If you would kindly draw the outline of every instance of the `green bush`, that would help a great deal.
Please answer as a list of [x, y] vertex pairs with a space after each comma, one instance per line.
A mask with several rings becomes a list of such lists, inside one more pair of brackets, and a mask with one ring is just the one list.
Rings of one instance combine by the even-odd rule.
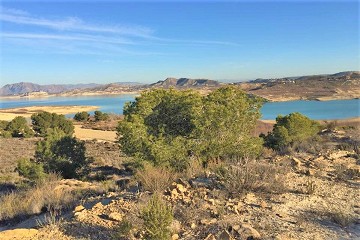
[[94, 114], [95, 121], [105, 121], [109, 119], [109, 115], [106, 113], [104, 113], [100, 111], [95, 111]]
[[285, 116], [284, 117], [280, 115], [276, 119], [276, 123], [274, 126], [272, 131], [268, 135], [264, 137], [266, 146], [267, 146], [276, 150], [282, 150], [285, 148], [301, 142], [306, 141], [316, 136], [319, 131], [320, 127], [318, 123], [299, 113], [295, 112]]
[[168, 240], [171, 236], [171, 232], [169, 228], [172, 222], [173, 218], [173, 213], [171, 207], [167, 205], [161, 198], [158, 194], [154, 194], [148, 203], [146, 207], [143, 207], [140, 218], [144, 221], [144, 225], [147, 237], [146, 239], [155, 240]]
[[260, 116], [260, 109], [262, 102], [258, 98], [250, 97], [238, 88], [234, 87], [225, 87], [214, 91], [207, 96], [201, 96], [198, 92], [156, 89], [145, 92], [133, 102], [126, 104], [124, 108], [124, 120], [119, 123], [118, 130], [122, 150], [128, 155], [138, 159], [152, 162], [154, 165], [169, 166], [178, 171], [186, 170], [189, 165], [190, 158], [206, 161], [214, 159], [237, 158], [255, 156], [260, 153], [262, 146], [262, 139], [251, 137], [251, 132], [254, 128], [257, 120]]
[[19, 175], [23, 176], [31, 180], [38, 180], [43, 179], [46, 175], [43, 168], [43, 165], [32, 161], [30, 159], [22, 158], [18, 160], [17, 164], [17, 168], [16, 170], [18, 171]]
[[36, 161], [43, 164], [46, 172], [58, 172], [65, 178], [77, 178], [81, 177], [86, 173], [88, 169], [88, 165], [91, 163], [92, 159], [85, 156], [85, 143], [78, 140], [74, 137], [67, 135], [59, 129], [55, 128], [56, 129], [50, 129], [48, 130], [44, 140], [38, 142], [37, 148], [35, 153], [35, 157]]
[[28, 125], [26, 120], [25, 118], [21, 116], [18, 116], [8, 123], [5, 129], [5, 131], [9, 132], [12, 136], [13, 137], [29, 137], [33, 136], [33, 132]]
[[81, 112], [76, 113], [73, 119], [77, 121], [87, 121], [89, 119], [90, 115], [90, 114], [85, 111]]
[[55, 113], [43, 112], [40, 113], [32, 114], [31, 118], [34, 131], [37, 133], [41, 136], [45, 136], [48, 129], [53, 128], [57, 128], [64, 132], [64, 133], [68, 135], [72, 135], [74, 131], [74, 127], [71, 121], [67, 119], [66, 119], [64, 115], [59, 115]]

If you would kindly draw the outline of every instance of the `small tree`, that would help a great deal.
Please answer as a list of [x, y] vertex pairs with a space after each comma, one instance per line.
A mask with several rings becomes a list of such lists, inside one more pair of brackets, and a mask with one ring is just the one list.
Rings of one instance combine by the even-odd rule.
[[32, 114], [31, 118], [34, 131], [37, 133], [41, 136], [45, 136], [48, 129], [51, 128], [57, 128], [64, 132], [64, 133], [68, 135], [72, 135], [74, 131], [74, 127], [72, 122], [70, 120], [66, 119], [64, 115], [59, 115], [55, 113], [43, 112], [40, 113]]
[[109, 115], [106, 113], [104, 113], [100, 111], [95, 111], [94, 114], [95, 121], [105, 121], [109, 119]]
[[11, 121], [9, 123], [4, 130], [10, 132], [13, 137], [29, 137], [33, 136], [33, 132], [28, 125], [26, 120], [25, 118], [21, 116], [17, 116]]
[[265, 138], [265, 144], [270, 147], [276, 150], [281, 150], [296, 143], [302, 142], [307, 140], [316, 136], [319, 131], [320, 127], [318, 123], [299, 113], [295, 112], [285, 116], [281, 116], [281, 115], [276, 118], [276, 123], [273, 128], [273, 131], [268, 134]]
[[92, 159], [85, 156], [85, 143], [76, 139], [75, 137], [72, 137], [66, 134], [57, 128], [53, 129], [48, 130], [44, 140], [39, 142], [35, 154], [35, 158], [37, 162], [43, 164], [46, 172], [59, 172], [65, 178], [77, 178], [82, 176], [86, 173], [88, 165], [91, 163]]
[[147, 236], [147, 239], [154, 240], [168, 240], [171, 236], [171, 232], [169, 228], [171, 223], [173, 219], [173, 215], [171, 207], [167, 205], [161, 198], [158, 194], [154, 194], [148, 203], [146, 207], [142, 209], [141, 216], [140, 216], [143, 221]]
[[90, 115], [88, 112], [84, 111], [82, 112], [80, 112], [76, 113], [73, 119], [77, 121], [87, 121], [89, 119]]

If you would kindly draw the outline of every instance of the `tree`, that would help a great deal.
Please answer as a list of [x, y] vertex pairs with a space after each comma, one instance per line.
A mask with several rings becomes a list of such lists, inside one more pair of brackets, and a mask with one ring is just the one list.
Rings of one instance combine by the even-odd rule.
[[43, 112], [40, 113], [32, 114], [31, 118], [34, 131], [40, 135], [41, 136], [45, 136], [48, 129], [51, 128], [58, 128], [66, 134], [68, 135], [72, 135], [74, 131], [74, 127], [71, 121], [67, 119], [66, 119], [64, 115], [59, 115], [55, 113]]
[[35, 154], [35, 159], [37, 163], [42, 163], [46, 172], [53, 172], [51, 171], [59, 172], [65, 178], [77, 178], [82, 176], [86, 173], [88, 165], [91, 163], [92, 159], [85, 156], [85, 152], [86, 150], [84, 142], [78, 140], [74, 137], [69, 136], [57, 128], [48, 130], [43, 141], [38, 142], [37, 148]]
[[79, 112], [75, 114], [74, 119], [74, 120], [79, 121], [87, 121], [89, 119], [90, 115], [88, 112], [84, 111], [83, 112]]
[[10, 132], [13, 137], [29, 137], [33, 136], [33, 132], [28, 125], [26, 120], [25, 118], [21, 116], [18, 116], [13, 119], [13, 120], [9, 122], [5, 129], [5, 131], [6, 131]]
[[39, 180], [44, 178], [45, 176], [44, 170], [42, 164], [39, 164], [26, 158], [22, 158], [18, 160], [16, 171], [17, 170], [19, 174], [19, 175], [23, 176], [31, 180]]
[[266, 146], [270, 147], [276, 150], [281, 150], [296, 143], [302, 142], [312, 138], [316, 136], [319, 131], [320, 127], [318, 123], [299, 113], [295, 112], [288, 115], [284, 116], [279, 115], [276, 119], [276, 123], [274, 126], [272, 131], [268, 135], [264, 137]]
[[109, 119], [109, 115], [106, 113], [104, 113], [100, 111], [95, 111], [94, 114], [95, 121], [105, 121]]
[[124, 108], [124, 120], [119, 123], [118, 131], [123, 152], [142, 161], [149, 161], [156, 165], [169, 166], [180, 172], [188, 166], [190, 158], [199, 158], [205, 161], [213, 159], [224, 159], [228, 157], [243, 157], [257, 154], [261, 148], [262, 144], [261, 139], [251, 137], [250, 133], [255, 126], [256, 121], [260, 116], [259, 110], [261, 106], [261, 102], [258, 98], [250, 97], [238, 88], [234, 87], [227, 87], [216, 90], [208, 96], [202, 96], [198, 93], [193, 91], [184, 91], [157, 89], [145, 92], [133, 102], [126, 104]]

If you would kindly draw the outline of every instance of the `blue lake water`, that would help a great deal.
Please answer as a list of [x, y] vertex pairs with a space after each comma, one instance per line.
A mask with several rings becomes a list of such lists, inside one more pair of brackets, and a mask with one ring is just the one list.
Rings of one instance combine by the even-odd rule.
[[[262, 119], [275, 119], [279, 114], [286, 115], [292, 112], [299, 112], [313, 119], [339, 119], [355, 117], [360, 117], [360, 99], [353, 99], [351, 100], [314, 101], [300, 101], [278, 102], [273, 102], [265, 103], [261, 111], [263, 116]], [[122, 114], [124, 103], [129, 101], [133, 101], [136, 95], [111, 95], [109, 96], [86, 96], [64, 97], [54, 97], [34, 99], [25, 98], [15, 99], [4, 99], [0, 100], [0, 108], [13, 108], [31, 106], [50, 106], [73, 105], [80, 105], [99, 106], [101, 111], [111, 113]]]

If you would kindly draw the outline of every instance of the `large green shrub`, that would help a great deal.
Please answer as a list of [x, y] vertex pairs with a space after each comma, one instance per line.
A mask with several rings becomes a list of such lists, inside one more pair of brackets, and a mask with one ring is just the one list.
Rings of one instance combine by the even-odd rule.
[[29, 137], [33, 136], [33, 132], [28, 125], [28, 124], [25, 118], [21, 116], [18, 116], [13, 119], [13, 120], [9, 122], [5, 129], [5, 131], [9, 132], [12, 136], [13, 137]]
[[173, 219], [173, 215], [171, 207], [166, 204], [161, 198], [158, 194], [154, 194], [147, 204], [142, 210], [140, 217], [144, 221], [144, 225], [147, 237], [146, 239], [153, 240], [167, 240], [171, 238], [171, 232], [169, 228], [171, 223]]
[[281, 115], [276, 118], [276, 123], [273, 128], [272, 132], [265, 136], [265, 143], [267, 146], [277, 150], [281, 150], [285, 148], [293, 145], [310, 139], [316, 136], [319, 131], [320, 127], [318, 123], [299, 113], [295, 112], [285, 116], [281, 116]]
[[72, 135], [74, 131], [74, 127], [71, 121], [67, 119], [66, 119], [64, 115], [59, 115], [55, 113], [43, 112], [40, 113], [32, 114], [31, 118], [34, 131], [40, 135], [41, 136], [45, 136], [48, 129], [51, 128], [57, 128], [64, 132], [64, 133], [68, 135]]
[[87, 121], [89, 118], [90, 114], [88, 112], [84, 111], [83, 112], [79, 112], [75, 114], [73, 119], [77, 121]]
[[104, 113], [100, 111], [95, 111], [94, 114], [95, 121], [105, 121], [109, 119], [109, 115], [106, 113]]
[[196, 158], [204, 160], [247, 157], [256, 155], [261, 151], [262, 142], [260, 138], [255, 138], [250, 135], [260, 115], [259, 110], [262, 102], [256, 98], [250, 97], [238, 88], [234, 87], [225, 87], [214, 91], [207, 96], [201, 96], [198, 92], [157, 89], [151, 90], [144, 93], [133, 102], [127, 104], [124, 108], [124, 120], [119, 123], [118, 129], [122, 151], [137, 159], [149, 161], [156, 165], [170, 166], [179, 171], [186, 169], [189, 163], [190, 158]]
[[61, 174], [64, 178], [78, 178], [84, 175], [88, 169], [87, 168], [91, 161], [91, 159], [85, 156], [85, 143], [76, 139], [75, 137], [72, 137], [66, 134], [57, 128], [53, 129], [49, 129], [46, 134], [44, 140], [38, 142], [37, 148], [35, 154], [35, 158], [38, 163], [42, 163], [44, 165], [45, 171], [50, 172], [57, 172]]

